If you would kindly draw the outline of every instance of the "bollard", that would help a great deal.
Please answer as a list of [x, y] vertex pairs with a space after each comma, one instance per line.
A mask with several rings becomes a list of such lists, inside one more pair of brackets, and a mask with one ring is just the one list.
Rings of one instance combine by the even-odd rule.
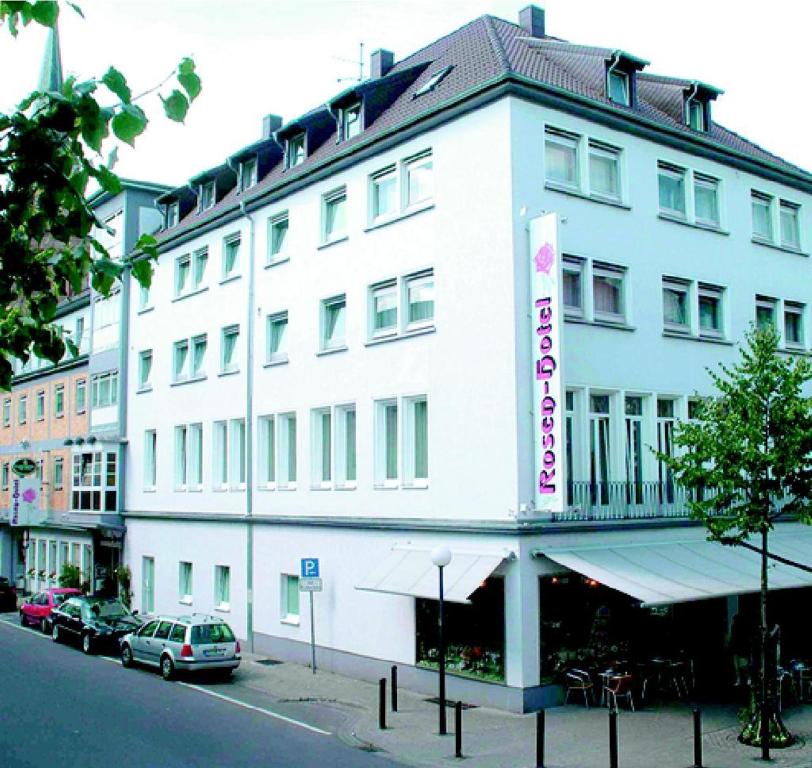
[[696, 706], [693, 710], [694, 751], [694, 764], [693, 768], [703, 768], [702, 742], [701, 725], [701, 710]]
[[536, 768], [544, 768], [545, 734], [545, 710], [541, 709], [537, 714], [536, 719]]
[[618, 768], [618, 744], [617, 721], [617, 709], [611, 708], [609, 714], [609, 746], [610, 768]]
[[379, 729], [386, 729], [386, 677], [379, 679]]
[[455, 758], [463, 758], [462, 749], [462, 703], [458, 700], [455, 705]]
[[391, 668], [391, 708], [393, 712], [398, 712], [398, 701], [397, 678], [397, 666], [393, 665]]

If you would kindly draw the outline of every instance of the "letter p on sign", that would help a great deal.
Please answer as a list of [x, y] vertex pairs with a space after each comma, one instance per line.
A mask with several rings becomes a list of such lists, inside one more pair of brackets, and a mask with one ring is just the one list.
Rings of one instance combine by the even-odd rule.
[[316, 558], [301, 558], [301, 578], [317, 578], [320, 576], [319, 569], [319, 560]]

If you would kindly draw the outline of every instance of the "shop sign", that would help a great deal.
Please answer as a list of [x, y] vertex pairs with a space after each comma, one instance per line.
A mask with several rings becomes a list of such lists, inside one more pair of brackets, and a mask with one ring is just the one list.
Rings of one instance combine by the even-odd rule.
[[26, 526], [39, 525], [47, 519], [47, 511], [40, 510], [40, 500], [41, 490], [40, 481], [35, 477], [26, 476], [22, 477], [12, 477], [11, 482], [10, 526]]
[[536, 513], [560, 512], [564, 510], [566, 485], [563, 428], [565, 406], [562, 374], [561, 337], [563, 332], [561, 270], [561, 263], [557, 213], [550, 213], [532, 219], [529, 224], [531, 287], [532, 378], [535, 508]]
[[36, 469], [36, 464], [31, 458], [20, 458], [13, 462], [11, 469], [13, 473], [14, 473], [20, 477], [31, 475]]

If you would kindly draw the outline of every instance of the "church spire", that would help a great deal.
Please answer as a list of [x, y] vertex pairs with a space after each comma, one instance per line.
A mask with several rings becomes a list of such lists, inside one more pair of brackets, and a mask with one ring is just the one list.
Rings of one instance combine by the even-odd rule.
[[47, 40], [43, 58], [38, 87], [39, 91], [60, 91], [62, 87], [63, 81], [59, 39], [57, 24], [56, 21], [53, 26], [49, 28]]

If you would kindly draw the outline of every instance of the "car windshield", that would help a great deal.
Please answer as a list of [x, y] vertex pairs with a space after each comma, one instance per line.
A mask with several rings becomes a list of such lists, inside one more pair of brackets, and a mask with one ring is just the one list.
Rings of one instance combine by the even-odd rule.
[[52, 593], [53, 604], [56, 606], [60, 605], [67, 599], [72, 595], [64, 593]]
[[234, 642], [234, 635], [230, 627], [226, 624], [219, 624], [199, 625], [193, 626], [191, 633], [191, 645], [224, 642]]
[[114, 618], [120, 618], [131, 615], [125, 606], [118, 600], [104, 600], [91, 603], [91, 609], [96, 616], [107, 619]]

